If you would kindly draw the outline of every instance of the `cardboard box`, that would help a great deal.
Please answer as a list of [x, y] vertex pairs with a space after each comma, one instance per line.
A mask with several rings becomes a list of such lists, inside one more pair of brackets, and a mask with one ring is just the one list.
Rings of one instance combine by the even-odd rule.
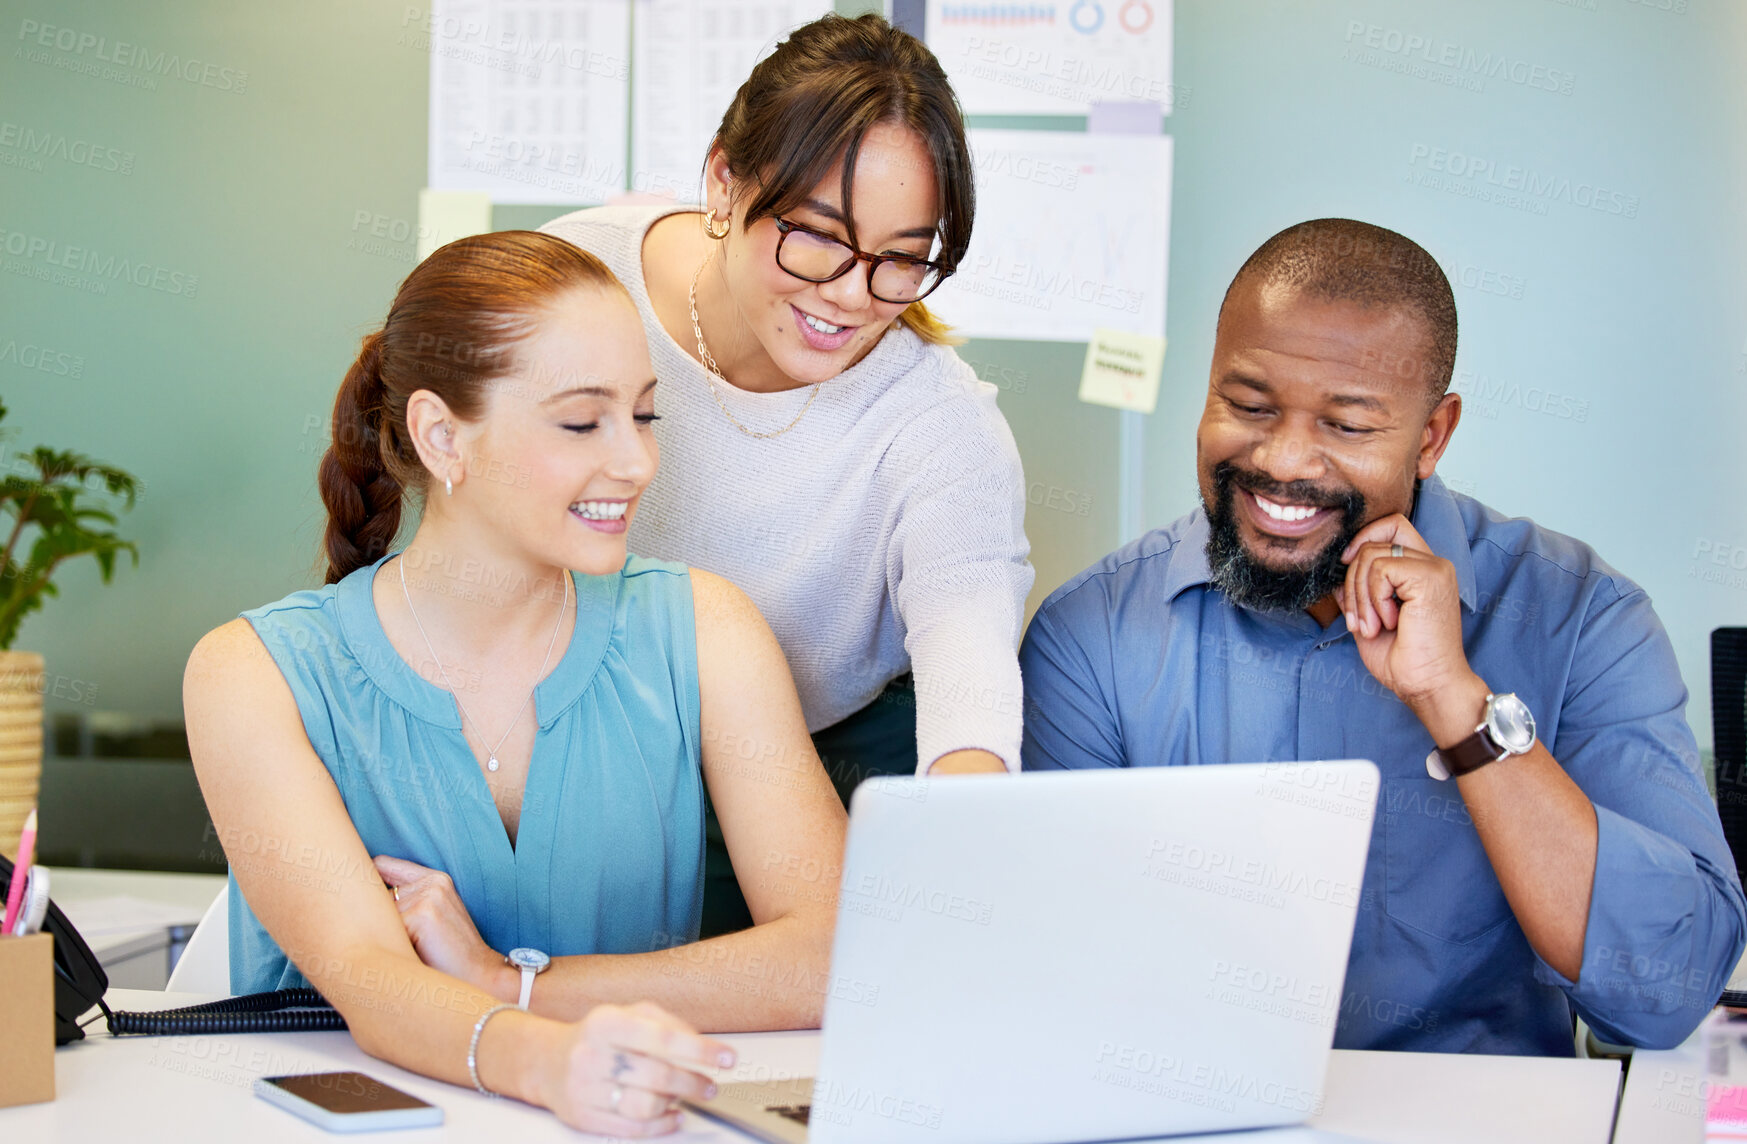
[[55, 1097], [54, 1048], [54, 982], [51, 935], [41, 933], [23, 937], [0, 937], [0, 1107], [52, 1101]]

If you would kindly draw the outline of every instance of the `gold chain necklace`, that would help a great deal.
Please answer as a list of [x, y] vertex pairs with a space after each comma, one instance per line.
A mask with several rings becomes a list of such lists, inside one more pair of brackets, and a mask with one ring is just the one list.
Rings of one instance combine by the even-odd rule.
[[796, 426], [814, 402], [823, 383], [815, 383], [812, 387], [813, 392], [802, 409], [790, 423], [782, 429], [770, 432], [759, 432], [750, 429], [736, 419], [724, 402], [714, 383], [714, 378], [719, 378], [728, 384], [727, 380], [708, 349], [703, 338], [697, 307], [697, 289], [701, 276], [714, 254], [713, 248], [694, 274], [688, 296], [689, 310], [700, 359], [706, 368], [706, 380], [712, 396], [724, 415], [734, 427], [746, 436], [759, 439], [769, 439], [784, 435]]

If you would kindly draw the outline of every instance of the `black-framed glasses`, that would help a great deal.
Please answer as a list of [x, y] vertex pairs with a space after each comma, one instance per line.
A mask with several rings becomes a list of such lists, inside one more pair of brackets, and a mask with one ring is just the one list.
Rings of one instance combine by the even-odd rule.
[[872, 255], [857, 250], [838, 238], [776, 216], [774, 220], [780, 235], [775, 254], [777, 265], [790, 274], [807, 282], [822, 283], [838, 279], [862, 261], [868, 264], [868, 290], [875, 299], [892, 304], [905, 304], [918, 301], [933, 291], [951, 272], [936, 262], [905, 255]]

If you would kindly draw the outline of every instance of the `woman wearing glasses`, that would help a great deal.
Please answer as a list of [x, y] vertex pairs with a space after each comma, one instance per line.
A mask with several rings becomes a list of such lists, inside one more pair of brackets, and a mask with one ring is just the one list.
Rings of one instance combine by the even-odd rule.
[[[632, 551], [706, 567], [746, 590], [772, 626], [791, 666], [815, 744], [842, 797], [869, 774], [1017, 770], [1022, 700], [1015, 651], [1031, 571], [1023, 528], [1024, 486], [1018, 453], [993, 394], [950, 349], [947, 330], [921, 303], [966, 253], [973, 216], [972, 170], [960, 112], [941, 66], [924, 45], [873, 14], [854, 19], [830, 16], [800, 28], [754, 69], [727, 110], [704, 163], [704, 208], [614, 207], [573, 212], [542, 228], [600, 256], [631, 291], [643, 319], [665, 406], [657, 436], [671, 464], [650, 490], [630, 536]], [[713, 826], [704, 933], [750, 925]], [[768, 743], [732, 744], [742, 761], [780, 782], [790, 761]]]

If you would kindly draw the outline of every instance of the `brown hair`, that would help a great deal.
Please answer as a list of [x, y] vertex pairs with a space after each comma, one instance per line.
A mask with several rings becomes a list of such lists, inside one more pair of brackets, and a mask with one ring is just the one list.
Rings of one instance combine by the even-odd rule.
[[410, 273], [398, 290], [383, 328], [366, 336], [337, 393], [332, 416], [332, 443], [319, 464], [319, 489], [328, 514], [324, 540], [329, 584], [385, 555], [398, 532], [405, 492], [423, 489], [430, 475], [418, 458], [406, 422], [407, 399], [420, 389], [436, 393], [461, 419], [474, 420], [483, 415], [486, 382], [507, 372], [514, 346], [534, 329], [536, 315], [569, 291], [586, 287], [625, 290], [600, 260], [563, 239], [530, 231], [504, 231], [462, 238], [435, 251]]
[[[897, 123], [912, 130], [924, 141], [932, 159], [940, 208], [941, 263], [951, 272], [969, 247], [975, 205], [972, 166], [961, 112], [943, 68], [927, 46], [872, 12], [852, 19], [830, 14], [799, 28], [754, 68], [729, 105], [710, 147], [721, 150], [734, 177], [755, 186], [746, 216], [748, 223], [786, 212], [802, 202], [841, 156], [843, 163], [841, 198], [851, 243], [855, 243], [851, 197], [856, 158], [867, 130], [882, 123]], [[904, 309], [898, 321], [928, 341], [947, 345], [958, 339], [918, 301]]]

